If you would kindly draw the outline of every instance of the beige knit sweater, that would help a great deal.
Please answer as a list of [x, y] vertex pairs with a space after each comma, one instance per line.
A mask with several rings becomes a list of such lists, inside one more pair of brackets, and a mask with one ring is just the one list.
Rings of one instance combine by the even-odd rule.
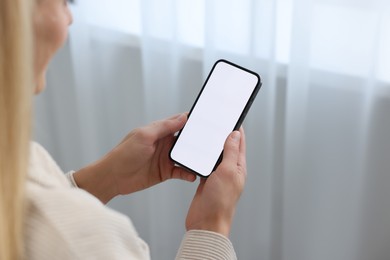
[[[25, 255], [27, 259], [35, 260], [56, 259], [150, 259], [149, 247], [138, 235], [131, 221], [126, 216], [108, 208], [92, 195], [73, 186], [44, 148], [36, 143], [32, 143], [27, 186], [27, 193], [28, 203], [26, 215]], [[236, 259], [235, 253], [231, 243], [227, 238], [219, 234], [206, 231], [194, 230], [186, 233], [177, 254], [176, 259]]]

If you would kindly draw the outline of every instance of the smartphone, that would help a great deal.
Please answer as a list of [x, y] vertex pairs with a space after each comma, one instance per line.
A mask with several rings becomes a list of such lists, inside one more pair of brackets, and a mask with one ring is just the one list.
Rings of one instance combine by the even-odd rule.
[[193, 172], [202, 177], [208, 177], [216, 168], [222, 159], [223, 148], [226, 139], [231, 132], [239, 128], [245, 117], [261, 86], [261, 79], [258, 74], [226, 60], [218, 60], [214, 65], [206, 80], [189, 113], [187, 122], [180, 132], [179, 132], [170, 152], [170, 157], [176, 165], [183, 167]]

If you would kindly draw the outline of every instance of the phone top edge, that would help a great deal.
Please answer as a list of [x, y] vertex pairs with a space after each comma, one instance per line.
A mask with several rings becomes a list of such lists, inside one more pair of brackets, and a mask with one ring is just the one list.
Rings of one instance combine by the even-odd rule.
[[214, 69], [214, 68], [218, 63], [223, 62], [238, 68], [256, 76], [258, 81], [258, 85], [260, 82], [260, 87], [262, 84], [262, 79], [261, 75], [260, 75], [256, 72], [247, 68], [243, 67], [242, 66], [225, 59], [221, 58], [216, 61], [212, 68]]

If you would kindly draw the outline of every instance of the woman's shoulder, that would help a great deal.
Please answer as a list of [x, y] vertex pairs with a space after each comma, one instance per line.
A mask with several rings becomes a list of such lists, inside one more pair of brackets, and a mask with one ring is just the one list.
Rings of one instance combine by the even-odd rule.
[[70, 186], [69, 182], [65, 177], [63, 172], [55, 161], [46, 150], [39, 144], [35, 142], [30, 142], [30, 154], [28, 170], [28, 182], [34, 182], [42, 186], [51, 187]]

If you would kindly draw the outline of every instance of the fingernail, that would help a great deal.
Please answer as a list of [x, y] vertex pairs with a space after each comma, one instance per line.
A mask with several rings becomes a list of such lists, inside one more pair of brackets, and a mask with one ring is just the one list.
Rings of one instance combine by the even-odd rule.
[[237, 142], [240, 141], [241, 133], [239, 131], [235, 131], [231, 134], [233, 135], [231, 136], [233, 140]]
[[184, 119], [185, 114], [180, 114], [179, 116], [178, 114], [177, 120], [179, 121], [183, 121]]

